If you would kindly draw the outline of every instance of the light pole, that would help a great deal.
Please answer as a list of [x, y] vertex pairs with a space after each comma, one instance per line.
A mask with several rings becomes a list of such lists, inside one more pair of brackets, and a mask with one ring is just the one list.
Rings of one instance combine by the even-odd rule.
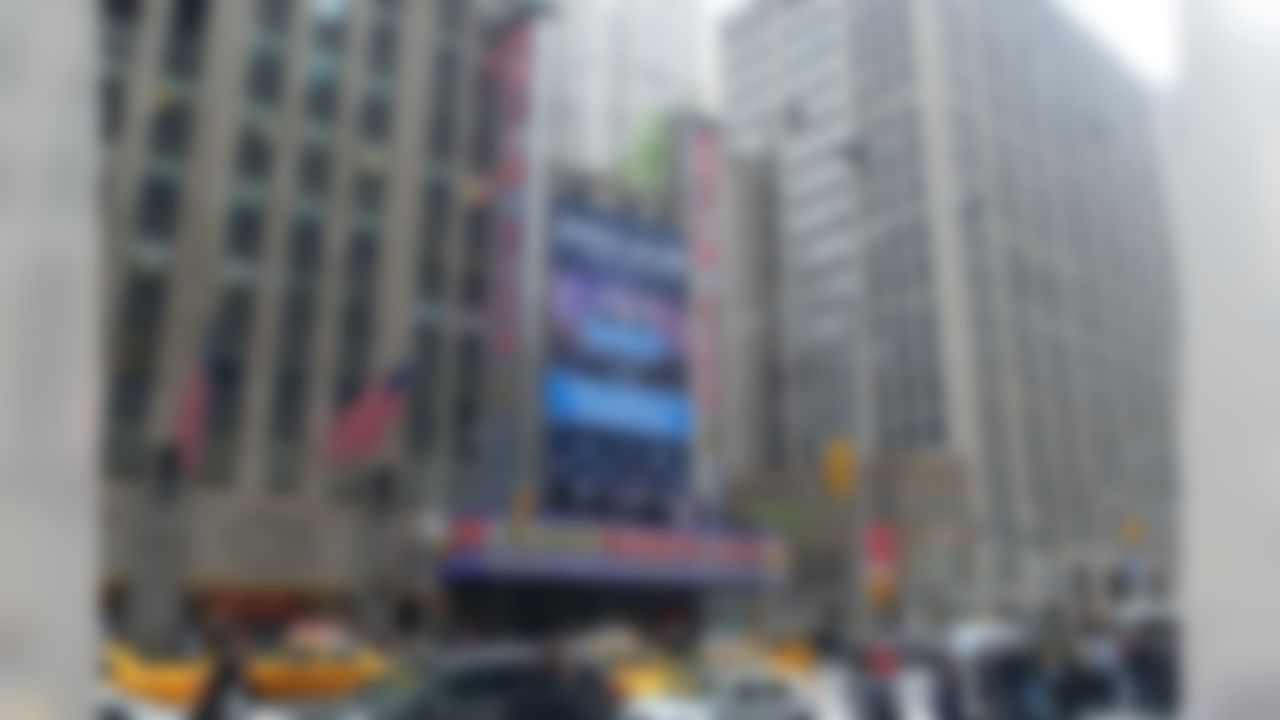
[[[864, 579], [855, 569], [861, 564], [857, 554], [861, 544], [861, 530], [879, 515], [887, 512], [883, 478], [872, 477], [869, 460], [876, 451], [875, 368], [877, 360], [869, 309], [871, 299], [868, 284], [868, 248], [864, 238], [860, 239], [855, 234], [850, 237], [854, 256], [855, 282], [852, 313], [853, 379], [851, 386], [851, 434], [860, 439], [858, 459], [859, 471], [865, 479], [854, 499], [851, 518], [854, 541], [850, 543], [849, 588], [856, 595], [850, 607], [859, 609], [856, 615], [869, 619], [877, 614], [877, 609], [864, 602], [867, 596], [863, 589]], [[870, 162], [869, 150], [863, 141], [852, 139], [837, 149], [849, 174], [847, 189], [847, 206], [852, 216], [855, 208], [857, 192], [856, 179]]]
[[180, 454], [174, 442], [169, 441], [156, 451], [151, 475], [141, 493], [138, 521], [135, 525], [134, 546], [129, 554], [134, 562], [127, 631], [130, 638], [138, 647], [157, 653], [173, 649], [182, 620], [183, 599], [189, 540], [186, 505], [182, 484]]
[[387, 558], [390, 554], [390, 539], [393, 535], [391, 522], [397, 494], [395, 473], [389, 466], [379, 465], [372, 469], [365, 492], [363, 512], [358, 520], [360, 527], [356, 534], [360, 541], [356, 552], [357, 604], [356, 611], [360, 626], [369, 640], [385, 639], [388, 631], [388, 619], [386, 590], [388, 581]]

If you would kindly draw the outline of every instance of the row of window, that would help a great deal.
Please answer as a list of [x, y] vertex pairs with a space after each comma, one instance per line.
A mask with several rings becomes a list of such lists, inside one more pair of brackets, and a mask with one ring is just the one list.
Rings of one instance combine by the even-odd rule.
[[[426, 137], [425, 172], [422, 180], [424, 200], [420, 214], [417, 286], [418, 303], [428, 308], [444, 301], [446, 242], [460, 198], [453, 168], [466, 161], [484, 167], [492, 155], [490, 145], [494, 119], [491, 91], [483, 86], [478, 94], [478, 123], [466, 152], [459, 152], [459, 96], [463, 82], [478, 81], [464, 77], [468, 67], [455, 40], [463, 32], [465, 4], [451, 0], [437, 5], [433, 70], [427, 95], [430, 99]], [[455, 392], [447, 407], [454, 426], [454, 455], [465, 460], [477, 457], [485, 362], [482, 338], [467, 333], [458, 346], [454, 364]], [[465, 301], [480, 303], [487, 263], [488, 229], [485, 210], [477, 209], [463, 214], [463, 240], [459, 248], [464, 262], [462, 282]], [[421, 463], [437, 448], [436, 394], [433, 388], [419, 387], [411, 398], [405, 440], [410, 457]], [[421, 371], [434, 376], [445, 369], [438, 364], [440, 339], [434, 325], [415, 319], [416, 355]]]
[[[271, 463], [272, 484], [287, 484], [296, 474], [297, 441], [305, 416], [306, 352], [312, 332], [322, 241], [319, 222], [304, 211], [322, 207], [333, 178], [328, 145], [312, 131], [299, 153], [299, 210], [287, 242], [285, 296], [281, 303], [281, 341], [272, 382], [272, 428], [279, 445]], [[234, 161], [237, 192], [228, 212], [226, 250], [228, 258], [255, 261], [261, 255], [266, 230], [262, 202], [273, 165], [274, 147], [268, 135], [256, 128], [263, 112], [277, 111], [285, 75], [284, 56], [274, 38], [262, 38], [255, 44], [246, 79], [246, 95], [260, 111], [244, 127]], [[235, 420], [240, 415], [246, 344], [251, 333], [257, 291], [250, 276], [247, 282], [224, 287], [215, 327], [211, 368], [219, 389], [214, 398], [209, 477], [214, 480], [229, 478], [236, 447]], [[345, 305], [342, 312], [338, 404], [348, 400], [370, 376], [366, 349], [372, 345], [373, 305], [378, 239], [376, 227], [354, 229], [346, 250]], [[171, 243], [180, 213], [181, 178], [169, 161], [145, 179], [137, 221], [140, 233]], [[443, 43], [431, 132], [432, 166], [443, 165], [452, 148], [457, 67], [454, 42]], [[454, 410], [460, 421], [459, 449], [473, 452], [480, 405], [482, 349], [475, 339], [466, 344], [459, 366], [462, 379]], [[331, 124], [339, 96], [336, 58], [322, 57], [312, 63], [305, 100], [309, 126]], [[444, 219], [453, 200], [447, 176], [433, 171], [432, 195], [427, 214], [433, 225], [425, 239], [435, 261], [426, 286], [438, 292]], [[153, 133], [156, 149], [171, 156], [184, 153], [191, 133], [190, 106], [175, 101], [158, 114]], [[478, 305], [483, 295], [485, 254], [480, 247], [488, 240], [484, 212], [475, 211], [466, 220], [467, 233], [477, 251], [464, 256], [469, 263], [462, 286], [468, 303]], [[373, 82], [358, 116], [362, 136], [378, 141], [388, 135], [393, 114], [386, 82]], [[376, 217], [385, 194], [381, 175], [365, 174], [355, 180], [351, 193], [360, 223]], [[394, 67], [396, 23], [375, 19], [369, 59], [372, 73], [385, 73]], [[328, 21], [322, 14], [315, 49], [318, 56], [342, 51], [345, 23]], [[262, 29], [281, 34], [287, 25], [291, 3], [265, 1], [262, 10]], [[112, 405], [142, 418], [146, 400], [144, 389], [120, 395]], [[160, 320], [143, 318], [134, 322], [150, 327], [151, 335], [132, 333], [124, 345], [155, 344]], [[139, 371], [115, 384], [123, 389], [151, 375], [151, 369], [135, 358], [128, 367]], [[460, 19], [459, 3], [441, 3], [441, 18], [450, 23]], [[133, 283], [135, 294], [160, 292], [164, 281], [159, 277], [149, 284]], [[414, 447], [423, 447], [421, 431]], [[136, 301], [129, 312], [139, 314]]]
[[[201, 0], [175, 0], [170, 9], [170, 32], [162, 49], [160, 78], [163, 91], [153, 106], [149, 129], [147, 157], [131, 243], [136, 247], [166, 247], [173, 243], [181, 198], [178, 190], [191, 138], [185, 104], [198, 84], [199, 58], [204, 47], [207, 4]], [[112, 414], [107, 445], [107, 462], [113, 471], [123, 474], [145, 470], [152, 459], [146, 443], [146, 416], [152, 400], [166, 309], [170, 304], [170, 284], [161, 266], [140, 264], [126, 271], [113, 330], [108, 406]], [[139, 0], [108, 0], [102, 4], [104, 79], [101, 113], [104, 139], [109, 143], [117, 137], [123, 125], [127, 91], [127, 80], [141, 9]]]
[[[307, 134], [297, 153], [297, 187], [298, 209], [287, 237], [284, 270], [286, 280], [280, 305], [276, 352], [270, 377], [270, 446], [267, 473], [268, 486], [280, 493], [297, 486], [302, 469], [310, 369], [307, 363], [313, 347], [323, 244], [322, 220], [311, 213], [321, 213], [331, 180], [331, 154], [326, 135]], [[322, 16], [313, 35], [312, 61], [307, 76], [303, 102], [309, 128], [326, 128], [334, 122], [339, 96], [336, 52], [340, 49], [345, 24], [331, 23]], [[287, 2], [265, 2], [260, 43], [249, 67], [249, 96], [259, 103], [274, 108], [282, 97], [286, 70], [275, 40], [285, 35], [288, 19]], [[266, 135], [247, 127], [242, 135], [238, 173], [240, 181], [265, 185], [270, 173], [274, 145]], [[251, 225], [260, 231], [250, 235], [231, 231], [239, 240], [229, 251], [256, 255], [262, 222], [260, 206], [248, 206], [238, 211], [258, 215]]]

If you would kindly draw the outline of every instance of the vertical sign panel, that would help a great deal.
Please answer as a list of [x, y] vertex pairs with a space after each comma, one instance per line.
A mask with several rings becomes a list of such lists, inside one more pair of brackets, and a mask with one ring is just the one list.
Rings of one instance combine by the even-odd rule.
[[723, 394], [722, 344], [724, 339], [723, 314], [724, 283], [721, 202], [721, 145], [717, 128], [704, 122], [692, 121], [686, 124], [681, 135], [682, 191], [693, 262], [693, 295], [691, 311], [691, 358], [695, 396], [701, 422], [697, 437], [699, 463], [697, 483], [704, 497], [713, 498], [719, 493], [719, 480], [716, 460], [722, 450]]
[[543, 465], [544, 490], [550, 511], [626, 520], [666, 520], [686, 492], [694, 418], [693, 405], [687, 393], [687, 249], [679, 235], [613, 211], [604, 211], [584, 203], [563, 201], [556, 204], [549, 226], [548, 346], [542, 398], [546, 440]]
[[493, 236], [490, 272], [491, 301], [487, 325], [489, 335], [491, 380], [486, 445], [488, 451], [486, 466], [491, 489], [504, 494], [520, 471], [519, 419], [521, 366], [524, 356], [521, 313], [524, 299], [523, 265], [527, 260], [527, 201], [530, 171], [529, 142], [533, 107], [532, 88], [534, 33], [532, 24], [525, 23], [509, 28], [493, 47], [486, 67], [492, 81], [497, 115], [496, 162], [492, 178]]

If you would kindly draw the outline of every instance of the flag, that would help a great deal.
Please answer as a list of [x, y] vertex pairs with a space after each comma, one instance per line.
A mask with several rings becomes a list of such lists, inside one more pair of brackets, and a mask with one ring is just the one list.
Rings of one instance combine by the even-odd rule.
[[185, 383], [179, 396], [175, 425], [175, 448], [177, 452], [178, 468], [183, 474], [190, 474], [200, 466], [204, 455], [207, 423], [212, 390], [207, 353], [192, 371]]
[[328, 440], [328, 455], [331, 461], [337, 464], [344, 464], [369, 457], [378, 449], [388, 429], [394, 425], [404, 413], [413, 381], [412, 367], [407, 364], [392, 371], [384, 378], [372, 385], [344, 409], [332, 428]]

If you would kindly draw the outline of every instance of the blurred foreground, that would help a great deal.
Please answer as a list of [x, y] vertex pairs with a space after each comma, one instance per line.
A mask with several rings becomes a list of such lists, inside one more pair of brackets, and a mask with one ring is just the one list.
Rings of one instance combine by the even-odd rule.
[[149, 660], [118, 644], [107, 647], [100, 718], [116, 720], [159, 718], [316, 718], [384, 720], [613, 720], [1010, 720], [1173, 717], [1177, 707], [1179, 672], [1176, 622], [1151, 608], [1139, 608], [1111, 623], [1073, 632], [995, 620], [961, 624], [940, 638], [884, 637], [851, 642], [829, 628], [808, 639], [708, 632], [699, 639], [680, 632], [646, 639], [622, 627], [528, 642], [463, 637], [432, 640], [391, 652], [369, 649], [335, 622], [310, 621], [273, 648], [255, 647], [241, 639], [183, 659]]

